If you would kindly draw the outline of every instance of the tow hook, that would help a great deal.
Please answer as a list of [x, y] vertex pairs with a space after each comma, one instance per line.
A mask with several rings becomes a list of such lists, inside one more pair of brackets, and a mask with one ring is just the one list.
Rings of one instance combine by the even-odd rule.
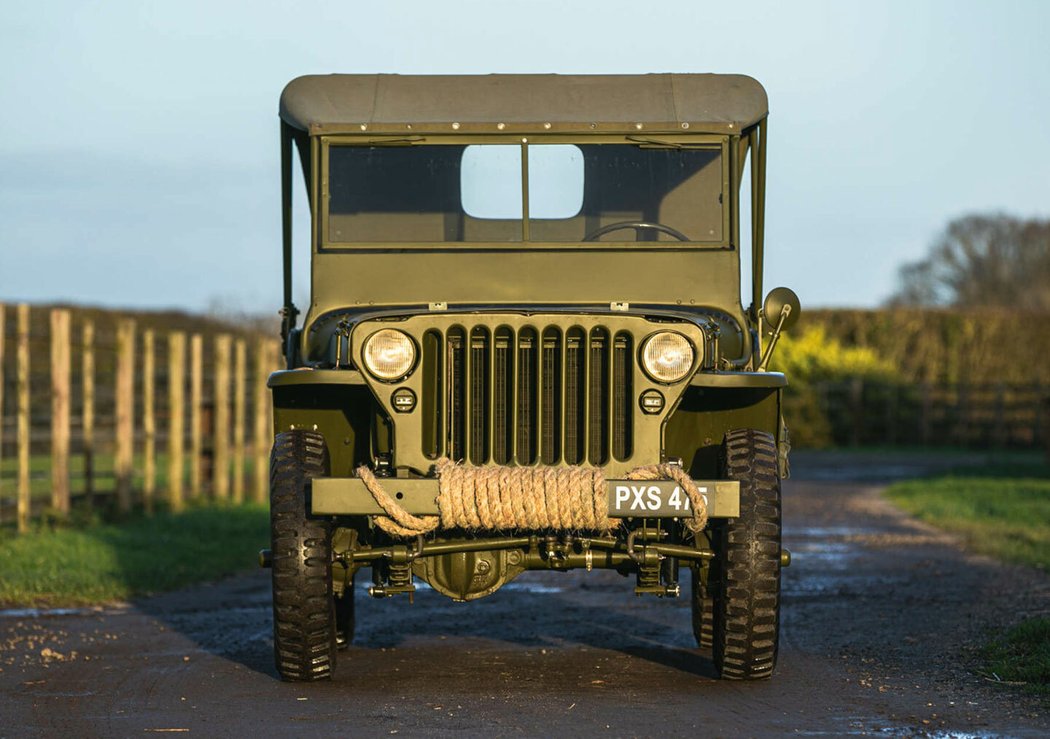
[[258, 561], [260, 568], [272, 568], [273, 559], [272, 550], [268, 549], [261, 549], [258, 554]]
[[780, 554], [780, 565], [785, 568], [790, 566], [791, 562], [791, 553], [786, 549], [781, 549]]

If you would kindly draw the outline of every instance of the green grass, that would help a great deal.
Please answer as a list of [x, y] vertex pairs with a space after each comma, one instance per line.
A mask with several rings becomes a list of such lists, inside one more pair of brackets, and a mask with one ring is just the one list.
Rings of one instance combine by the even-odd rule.
[[[35, 454], [30, 457], [30, 495], [32, 500], [48, 500], [51, 493], [51, 459], [49, 454]], [[116, 487], [114, 457], [112, 453], [96, 453], [93, 460], [95, 492], [100, 494], [114, 491]], [[10, 455], [0, 460], [0, 496], [12, 498], [17, 488], [18, 459]], [[74, 497], [84, 491], [85, 462], [83, 454], [73, 454], [70, 458], [70, 473], [71, 492]], [[161, 497], [167, 486], [168, 463], [166, 453], [158, 451], [155, 456], [155, 488]], [[145, 456], [141, 453], [134, 456], [132, 481], [136, 490], [141, 490], [144, 485]], [[250, 479], [254, 459], [251, 454], [246, 454], [244, 469], [246, 480]], [[188, 480], [190, 465], [188, 451], [183, 466], [184, 486]], [[230, 470], [235, 469], [231, 457]]]
[[257, 551], [268, 543], [268, 514], [266, 506], [253, 504], [237, 506], [208, 504], [191, 508], [180, 514], [162, 513], [118, 523], [56, 528], [41, 527], [25, 535], [0, 535], [0, 605], [73, 606], [119, 601], [210, 580], [255, 566]]
[[969, 547], [979, 552], [1012, 562], [1050, 570], [1050, 465], [1022, 464], [958, 469], [935, 477], [896, 483], [887, 490], [887, 496], [904, 510], [937, 527], [960, 535]]
[[1020, 683], [1032, 692], [1050, 696], [1050, 618], [1041, 617], [1028, 620], [1014, 627], [988, 645], [984, 651], [987, 674], [1009, 683]]
[[[1050, 465], [1021, 463], [1008, 466], [994, 466], [960, 469], [930, 478], [897, 483], [887, 489], [887, 496], [906, 511], [937, 527], [960, 535], [973, 550], [1007, 561], [1029, 565], [1045, 570], [1050, 569]], [[985, 675], [1010, 684], [1022, 684], [1029, 691], [1050, 696], [1050, 618], [1040, 617], [1026, 620], [995, 637], [984, 649]]]

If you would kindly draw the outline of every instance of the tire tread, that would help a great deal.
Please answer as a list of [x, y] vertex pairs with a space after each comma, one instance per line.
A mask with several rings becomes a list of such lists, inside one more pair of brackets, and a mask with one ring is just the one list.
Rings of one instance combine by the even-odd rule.
[[308, 518], [306, 510], [306, 484], [310, 478], [327, 475], [329, 467], [328, 451], [322, 434], [311, 431], [290, 431], [277, 434], [271, 454], [270, 477], [271, 548], [273, 555], [272, 570], [275, 660], [279, 675], [286, 681], [312, 681], [330, 678], [335, 662], [335, 637], [332, 595], [330, 527], [327, 521]]
[[728, 431], [723, 444], [723, 476], [740, 481], [740, 514], [738, 518], [719, 523], [713, 532], [717, 550], [711, 573], [712, 614], [711, 623], [713, 656], [716, 668], [723, 679], [752, 680], [770, 677], [777, 661], [779, 632], [781, 521], [780, 484], [775, 440], [771, 434], [753, 429]]

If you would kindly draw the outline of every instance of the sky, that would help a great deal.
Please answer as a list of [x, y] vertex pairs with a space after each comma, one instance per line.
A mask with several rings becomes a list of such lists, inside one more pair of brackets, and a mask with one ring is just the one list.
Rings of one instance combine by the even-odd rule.
[[[186, 0], [37, 1], [0, 7], [0, 301], [61, 301], [119, 307], [269, 312], [281, 304], [277, 99], [286, 81], [307, 73], [589, 73], [712, 72], [749, 74], [764, 83], [770, 100], [765, 284], [795, 288], [805, 307], [878, 306], [894, 291], [899, 265], [921, 258], [949, 220], [966, 214], [1005, 212], [1024, 217], [1050, 217], [1050, 46], [1050, 3], [1040, 0], [835, 2], [757, 0], [739, 4], [693, 1], [572, 3], [565, 0], [365, 3]], [[305, 304], [305, 214], [297, 209], [297, 303]]]

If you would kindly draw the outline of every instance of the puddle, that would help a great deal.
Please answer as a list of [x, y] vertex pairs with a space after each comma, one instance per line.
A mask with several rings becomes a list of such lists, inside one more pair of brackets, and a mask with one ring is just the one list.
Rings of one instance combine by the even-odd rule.
[[546, 594], [563, 592], [564, 588], [538, 583], [534, 583], [515, 581], [504, 586], [502, 589], [507, 590], [513, 590], [523, 592], [539, 594]]
[[[538, 583], [533, 583], [525, 581], [514, 581], [503, 586], [500, 590], [506, 590], [538, 594], [549, 594], [563, 592], [565, 588]], [[416, 587], [417, 591], [429, 591], [433, 590], [429, 584], [424, 581], [414, 578], [413, 582]], [[361, 592], [367, 593], [372, 584], [370, 580], [356, 584], [356, 589]]]
[[812, 538], [817, 539], [840, 538], [850, 538], [878, 534], [880, 530], [872, 528], [860, 528], [848, 526], [833, 526], [829, 527], [817, 527], [795, 528], [785, 527], [784, 534], [785, 539], [798, 538]]
[[954, 466], [955, 460], [948, 463], [932, 464], [920, 461], [910, 462], [885, 463], [868, 465], [845, 462], [838, 465], [831, 463], [827, 465], [807, 465], [797, 464], [793, 465], [793, 478], [802, 481], [835, 482], [859, 482], [882, 483], [925, 476], [934, 470]]
[[990, 736], [1007, 736], [1002, 734], [972, 733], [965, 731], [957, 731], [946, 729], [934, 729], [894, 726], [888, 726], [880, 723], [865, 724], [859, 721], [851, 721], [849, 727], [844, 733], [848, 735], [880, 735], [897, 737], [902, 736], [915, 736], [927, 739], [983, 739]]
[[792, 554], [792, 567], [797, 568], [804, 566], [812, 567], [817, 564], [824, 570], [840, 571], [849, 567], [858, 554], [855, 548], [845, 543], [836, 543], [815, 542], [811, 543], [793, 543], [788, 547]]
[[122, 613], [127, 607], [106, 609], [96, 608], [55, 608], [51, 609], [37, 608], [25, 608], [0, 610], [0, 618], [39, 618], [84, 615], [92, 615]]

